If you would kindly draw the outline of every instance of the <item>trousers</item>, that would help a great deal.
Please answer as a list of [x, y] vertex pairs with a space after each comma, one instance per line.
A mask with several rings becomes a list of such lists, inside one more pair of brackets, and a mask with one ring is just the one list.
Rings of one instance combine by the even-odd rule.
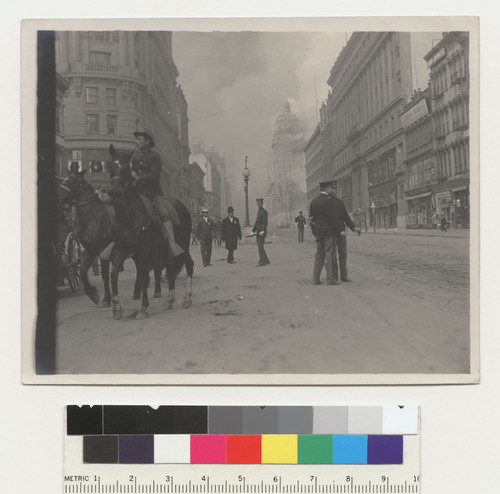
[[320, 283], [320, 277], [323, 266], [325, 267], [326, 273], [326, 279], [327, 283], [333, 283], [334, 279], [333, 266], [334, 244], [334, 235], [329, 236], [320, 236], [316, 237], [316, 251], [313, 269], [313, 283]]
[[261, 236], [257, 235], [256, 239], [258, 248], [259, 256], [259, 264], [269, 264], [270, 262], [264, 248], [265, 239], [265, 235]]

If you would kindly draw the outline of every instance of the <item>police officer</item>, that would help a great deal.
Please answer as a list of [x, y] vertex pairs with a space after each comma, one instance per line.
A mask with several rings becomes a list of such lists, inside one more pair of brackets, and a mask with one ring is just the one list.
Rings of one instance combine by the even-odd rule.
[[173, 226], [168, 214], [160, 184], [161, 162], [161, 158], [155, 147], [155, 143], [153, 138], [148, 132], [133, 132], [136, 139], [136, 148], [133, 153], [131, 161], [132, 173], [132, 178], [136, 180], [140, 187], [140, 192], [146, 196], [152, 203], [162, 222], [162, 228], [163, 234], [167, 241], [169, 257], [175, 257], [184, 253], [183, 249], [176, 243], [173, 230]]

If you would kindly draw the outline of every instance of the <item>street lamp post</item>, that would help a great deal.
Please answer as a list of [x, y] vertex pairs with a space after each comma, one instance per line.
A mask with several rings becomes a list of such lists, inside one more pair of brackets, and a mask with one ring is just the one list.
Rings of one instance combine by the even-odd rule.
[[376, 224], [375, 215], [376, 207], [373, 201], [372, 200], [370, 208], [372, 212], [372, 217], [373, 229], [375, 233], [376, 231]]
[[245, 203], [245, 215], [246, 213], [245, 222], [245, 227], [250, 227], [249, 214], [248, 192], [248, 185], [249, 177], [251, 173], [247, 166], [247, 156], [245, 156], [245, 165], [244, 169], [242, 173], [244, 180]]

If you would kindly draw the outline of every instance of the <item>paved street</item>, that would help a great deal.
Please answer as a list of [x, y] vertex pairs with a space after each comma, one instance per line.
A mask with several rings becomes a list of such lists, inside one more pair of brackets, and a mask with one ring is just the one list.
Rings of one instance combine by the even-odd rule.
[[[310, 284], [315, 244], [308, 229], [304, 244], [297, 244], [295, 230], [276, 230], [265, 247], [272, 264], [257, 268], [257, 248], [252, 237], [235, 252], [236, 265], [225, 262], [226, 250], [222, 247], [213, 247], [212, 266], [204, 268], [201, 264], [199, 246], [192, 247], [195, 268], [192, 309], [182, 309], [181, 304], [186, 278], [183, 271], [178, 281], [177, 302], [172, 311], [161, 311], [167, 288], [164, 283], [164, 297], [152, 302], [148, 320], [127, 319], [113, 322], [111, 310], [98, 308], [82, 294], [72, 294], [68, 288], [60, 288], [59, 323], [57, 333], [57, 373], [76, 373], [255, 374], [446, 373], [469, 373], [469, 258], [467, 233], [416, 232], [412, 234], [364, 233], [359, 237], [353, 234], [348, 235], [348, 259], [349, 275], [353, 282], [332, 286]], [[128, 260], [120, 281], [122, 304], [127, 315], [140, 305], [131, 299], [134, 274], [132, 263]], [[90, 277], [97, 285], [101, 285], [100, 277]]]

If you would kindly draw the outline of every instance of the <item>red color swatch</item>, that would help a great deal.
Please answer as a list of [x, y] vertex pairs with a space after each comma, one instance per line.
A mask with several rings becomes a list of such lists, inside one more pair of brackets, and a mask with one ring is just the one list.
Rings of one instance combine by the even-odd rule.
[[226, 446], [227, 464], [261, 464], [262, 453], [261, 440], [261, 435], [226, 435]]

